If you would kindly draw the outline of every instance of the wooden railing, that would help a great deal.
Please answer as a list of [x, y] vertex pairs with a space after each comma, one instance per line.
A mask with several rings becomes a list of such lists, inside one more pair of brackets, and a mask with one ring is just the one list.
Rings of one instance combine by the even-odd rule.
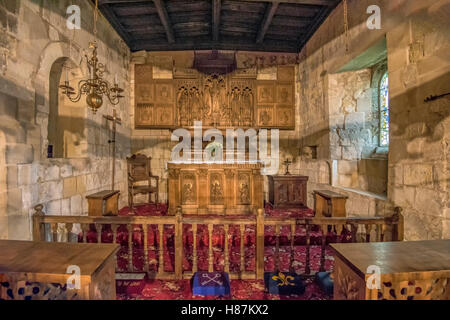
[[[48, 216], [44, 214], [42, 204], [35, 207], [36, 212], [33, 217], [33, 240], [38, 241], [48, 241], [63, 242], [69, 240], [75, 224], [79, 224], [81, 228], [82, 242], [86, 242], [90, 226], [95, 226], [97, 242], [101, 243], [104, 226], [111, 226], [113, 237], [111, 242], [116, 243], [119, 225], [126, 226], [128, 238], [128, 260], [126, 272], [135, 272], [133, 264], [133, 242], [134, 226], [141, 226], [143, 235], [144, 265], [142, 270], [154, 278], [167, 280], [174, 279], [190, 278], [198, 269], [197, 231], [199, 225], [206, 225], [208, 232], [208, 271], [214, 271], [213, 236], [214, 226], [220, 225], [224, 228], [225, 240], [223, 245], [224, 263], [224, 271], [230, 273], [230, 278], [249, 279], [263, 279], [265, 269], [264, 265], [266, 227], [274, 226], [276, 239], [275, 250], [275, 270], [280, 270], [280, 232], [282, 227], [290, 227], [290, 271], [294, 270], [295, 235], [297, 226], [303, 226], [305, 230], [305, 244], [306, 250], [305, 275], [311, 274], [310, 256], [311, 244], [311, 229], [315, 228], [316, 236], [318, 227], [321, 235], [320, 248], [320, 271], [325, 271], [325, 252], [327, 244], [327, 237], [332, 231], [336, 234], [341, 235], [344, 229], [350, 236], [351, 242], [366, 242], [399, 241], [403, 240], [403, 219], [400, 208], [396, 208], [395, 213], [390, 217], [373, 217], [361, 218], [357, 217], [337, 218], [314, 217], [306, 218], [265, 217], [263, 209], [259, 209], [255, 215], [242, 217], [222, 216], [218, 217], [182, 216], [180, 208], [174, 216], [136, 216], [116, 217], [62, 216]], [[240, 236], [240, 271], [230, 272], [230, 264], [229, 231], [231, 226], [239, 226]], [[246, 229], [249, 225], [256, 228], [256, 240], [255, 269], [251, 271], [246, 270], [245, 263], [245, 247], [244, 240]], [[173, 239], [174, 271], [169, 273], [164, 270], [164, 229], [168, 224], [174, 227]], [[192, 225], [193, 238], [192, 271], [183, 270], [184, 247], [183, 242], [183, 225]], [[157, 272], [150, 272], [148, 237], [149, 226], [157, 226], [159, 238], [157, 252]], [[61, 238], [65, 233], [66, 237]]]

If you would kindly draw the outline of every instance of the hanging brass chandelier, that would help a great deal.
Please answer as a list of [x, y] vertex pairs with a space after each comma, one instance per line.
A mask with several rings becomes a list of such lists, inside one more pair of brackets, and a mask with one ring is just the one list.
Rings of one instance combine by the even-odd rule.
[[97, 44], [96, 40], [97, 32], [98, 8], [98, 0], [96, 0], [96, 7], [94, 13], [94, 29], [93, 31], [95, 40], [89, 44], [89, 49], [92, 49], [92, 55], [90, 59], [86, 54], [86, 60], [89, 73], [89, 79], [78, 81], [78, 93], [76, 94], [75, 89], [70, 86], [67, 76], [63, 85], [59, 85], [65, 95], [73, 102], [77, 102], [81, 100], [82, 95], [86, 95], [86, 103], [92, 111], [94, 115], [103, 104], [103, 97], [106, 96], [112, 105], [116, 105], [121, 101], [119, 100], [125, 96], [120, 95], [124, 90], [118, 86], [117, 76], [116, 75], [113, 87], [105, 80], [102, 78], [105, 71], [105, 65], [99, 62], [97, 55]]

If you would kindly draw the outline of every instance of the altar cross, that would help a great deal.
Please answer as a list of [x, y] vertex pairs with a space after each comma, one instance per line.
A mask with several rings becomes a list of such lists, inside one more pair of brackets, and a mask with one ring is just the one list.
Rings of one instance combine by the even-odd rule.
[[115, 109], [113, 109], [113, 114], [112, 116], [106, 115], [102, 116], [108, 121], [111, 121], [113, 125], [112, 126], [112, 139], [108, 140], [108, 144], [112, 144], [112, 185], [111, 190], [114, 191], [115, 183], [115, 166], [116, 146], [116, 133], [117, 129], [116, 126], [117, 124], [121, 125], [121, 120], [118, 116], [117, 118], [117, 113]]
[[285, 175], [290, 175], [289, 168], [289, 167], [292, 163], [293, 162], [289, 159], [286, 159], [284, 162], [285, 167], [286, 165], [286, 170]]

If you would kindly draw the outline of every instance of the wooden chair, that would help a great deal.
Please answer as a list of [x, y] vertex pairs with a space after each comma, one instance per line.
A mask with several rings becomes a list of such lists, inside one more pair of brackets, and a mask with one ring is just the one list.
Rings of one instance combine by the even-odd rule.
[[[134, 211], [134, 196], [138, 194], [148, 194], [148, 202], [151, 203], [151, 194], [155, 194], [155, 204], [158, 204], [159, 200], [158, 194], [159, 186], [159, 176], [153, 176], [151, 172], [151, 158], [141, 154], [137, 154], [127, 158], [128, 174], [128, 183], [129, 205], [130, 210]], [[149, 183], [146, 185], [139, 185], [138, 183], [145, 181]], [[156, 186], [152, 186], [152, 180], [156, 180]]]

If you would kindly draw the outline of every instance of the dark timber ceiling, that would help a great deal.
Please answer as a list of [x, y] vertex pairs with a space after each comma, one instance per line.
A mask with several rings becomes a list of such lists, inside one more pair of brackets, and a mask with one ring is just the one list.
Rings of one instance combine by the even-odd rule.
[[283, 52], [299, 52], [306, 42], [341, 0], [176, 0], [99, 0], [99, 6], [100, 10], [127, 43], [132, 51], [207, 50], [215, 49], [222, 50], [237, 50]]

